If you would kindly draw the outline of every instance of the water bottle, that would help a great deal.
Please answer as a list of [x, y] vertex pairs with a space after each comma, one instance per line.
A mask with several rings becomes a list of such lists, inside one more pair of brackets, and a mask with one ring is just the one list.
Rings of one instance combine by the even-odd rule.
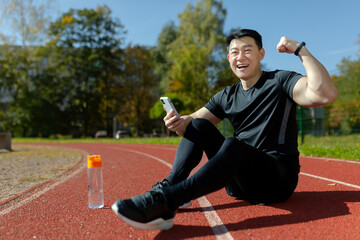
[[92, 156], [88, 156], [87, 168], [88, 178], [88, 204], [89, 208], [95, 209], [96, 208], [101, 208], [104, 206], [103, 187], [102, 165], [100, 155], [90, 155]]

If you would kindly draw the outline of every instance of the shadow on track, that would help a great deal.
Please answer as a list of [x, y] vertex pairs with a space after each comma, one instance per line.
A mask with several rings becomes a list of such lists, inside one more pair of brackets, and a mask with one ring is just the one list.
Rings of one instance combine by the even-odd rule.
[[[229, 232], [248, 229], [254, 229], [266, 227], [279, 226], [301, 223], [351, 214], [347, 205], [350, 202], [360, 202], [360, 191], [327, 191], [325, 192], [295, 192], [291, 198], [286, 202], [266, 205], [269, 207], [285, 210], [290, 212], [289, 214], [285, 214], [252, 218], [236, 223], [224, 223]], [[180, 239], [204, 236], [209, 236], [213, 235], [212, 229], [210, 227], [198, 226], [193, 226], [175, 225], [172, 230], [160, 232], [155, 239]], [[249, 206], [249, 204], [243, 201], [228, 204], [212, 206], [216, 210], [229, 209]], [[179, 211], [180, 215], [183, 212], [200, 211], [204, 210], [200, 208], [186, 209]]]

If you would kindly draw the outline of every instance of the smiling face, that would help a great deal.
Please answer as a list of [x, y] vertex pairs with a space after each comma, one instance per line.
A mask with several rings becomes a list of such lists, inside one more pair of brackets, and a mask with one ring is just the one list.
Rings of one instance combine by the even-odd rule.
[[255, 42], [254, 38], [247, 36], [245, 36], [238, 39], [233, 39], [229, 46], [228, 59], [232, 70], [235, 74], [242, 82], [243, 86], [245, 84], [251, 87], [255, 84], [260, 77], [262, 73], [260, 66], [260, 61], [264, 58], [265, 52], [263, 48], [259, 49]]

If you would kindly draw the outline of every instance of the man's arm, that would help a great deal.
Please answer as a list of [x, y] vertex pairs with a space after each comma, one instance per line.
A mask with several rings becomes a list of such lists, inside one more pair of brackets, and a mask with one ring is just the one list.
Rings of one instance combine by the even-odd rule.
[[[309, 52], [305, 46], [299, 50], [298, 55], [302, 62], [304, 66], [307, 76], [300, 78], [294, 87], [293, 92], [293, 100], [298, 104], [305, 107], [317, 107], [327, 105], [331, 103], [337, 98], [338, 92], [335, 86], [331, 80], [329, 75], [327, 71], [323, 65]], [[294, 40], [284, 37], [282, 37], [277, 47], [278, 51], [281, 52], [294, 53], [300, 44]]]
[[189, 115], [181, 116], [177, 115], [177, 116], [173, 114], [173, 111], [170, 111], [164, 118], [165, 126], [170, 130], [176, 132], [179, 136], [183, 136], [188, 125], [193, 119], [199, 118], [203, 118], [208, 120], [214, 124], [215, 125], [216, 125], [222, 121], [218, 118], [207, 109], [204, 107]]

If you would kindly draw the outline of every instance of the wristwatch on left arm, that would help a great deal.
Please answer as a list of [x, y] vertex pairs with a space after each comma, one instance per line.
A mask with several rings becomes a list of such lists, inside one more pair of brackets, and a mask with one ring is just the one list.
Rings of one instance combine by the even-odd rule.
[[300, 44], [294, 53], [297, 57], [298, 55], [298, 54], [302, 48], [303, 47], [307, 44], [305, 42], [301, 42]]

